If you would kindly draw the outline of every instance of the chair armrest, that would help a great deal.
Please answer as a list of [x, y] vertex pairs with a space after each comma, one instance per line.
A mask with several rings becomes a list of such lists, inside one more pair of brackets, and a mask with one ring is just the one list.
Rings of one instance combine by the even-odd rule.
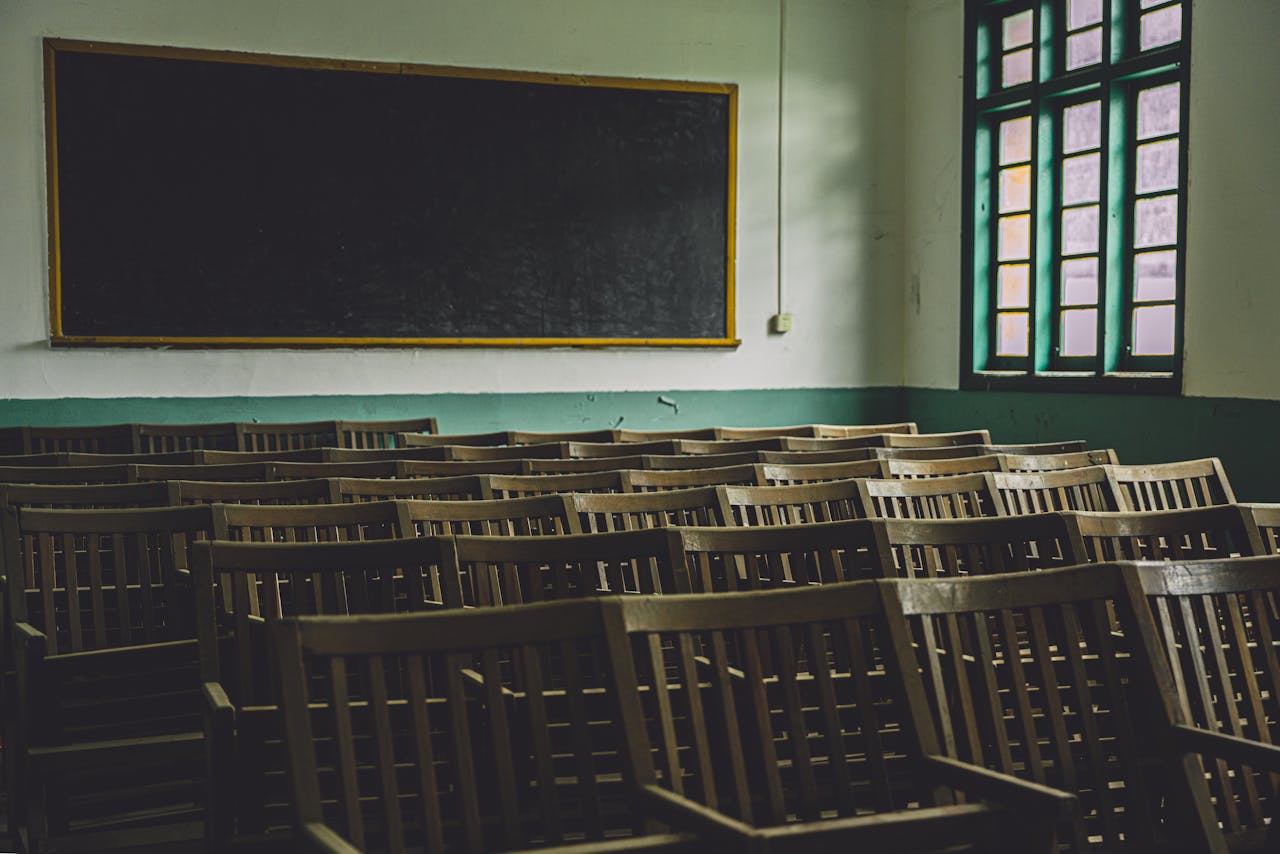
[[14, 631], [17, 641], [24, 644], [39, 643], [47, 648], [47, 636], [42, 632], [27, 622], [19, 622], [14, 624]]
[[1255, 769], [1268, 771], [1272, 773], [1280, 773], [1280, 746], [1261, 742], [1186, 725], [1175, 725], [1173, 729], [1174, 741], [1180, 751], [1192, 752], [1243, 764]]
[[359, 850], [344, 840], [333, 830], [319, 822], [309, 822], [301, 828], [301, 836], [306, 845], [306, 850], [318, 854], [360, 854]]
[[204, 704], [204, 734], [206, 754], [206, 838], [215, 850], [221, 850], [228, 845], [234, 830], [235, 791], [234, 772], [235, 745], [234, 741], [235, 709], [220, 683], [205, 681], [202, 686], [202, 697]]
[[650, 784], [639, 787], [640, 801], [645, 813], [651, 812], [660, 820], [677, 830], [691, 830], [732, 844], [735, 851], [748, 852], [759, 845], [758, 834], [755, 828], [695, 802], [654, 785]]
[[1070, 793], [946, 757], [937, 755], [924, 757], [925, 770], [944, 782], [958, 789], [1021, 809], [1026, 809], [1057, 820], [1070, 819], [1076, 814], [1077, 797]]

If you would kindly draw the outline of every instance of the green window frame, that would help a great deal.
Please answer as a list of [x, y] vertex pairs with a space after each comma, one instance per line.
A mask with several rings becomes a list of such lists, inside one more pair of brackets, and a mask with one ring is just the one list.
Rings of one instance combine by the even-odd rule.
[[1187, 144], [1191, 0], [966, 0], [963, 258], [961, 388], [1013, 388], [1178, 393], [1181, 389], [1186, 219]]

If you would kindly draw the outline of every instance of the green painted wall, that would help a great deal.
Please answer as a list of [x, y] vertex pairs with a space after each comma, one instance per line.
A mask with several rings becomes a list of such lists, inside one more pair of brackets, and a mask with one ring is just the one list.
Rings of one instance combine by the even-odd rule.
[[903, 417], [917, 421], [925, 431], [988, 427], [997, 442], [1034, 442], [1082, 438], [1093, 448], [1114, 448], [1123, 463], [1157, 462], [1219, 456], [1240, 501], [1280, 501], [1280, 454], [1274, 426], [1280, 422], [1280, 400], [1099, 394], [974, 391], [908, 388], [903, 393]]

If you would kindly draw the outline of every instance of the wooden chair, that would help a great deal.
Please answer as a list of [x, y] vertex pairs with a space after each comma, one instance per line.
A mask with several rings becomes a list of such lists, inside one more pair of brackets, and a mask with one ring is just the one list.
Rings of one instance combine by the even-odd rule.
[[832, 450], [801, 451], [795, 450], [773, 451], [760, 451], [755, 453], [758, 463], [774, 465], [821, 465], [872, 460], [877, 458], [877, 449], [858, 447]]
[[744, 428], [724, 427], [713, 428], [713, 439], [720, 441], [735, 441], [764, 438], [791, 437], [801, 437], [810, 438], [816, 435], [816, 425], [795, 425], [791, 426]]
[[991, 445], [990, 432], [984, 429], [945, 433], [918, 434], [912, 433], [889, 433], [879, 434], [883, 439], [882, 446], [890, 448], [906, 448], [939, 447], [974, 445]]
[[963, 475], [907, 480], [892, 479], [886, 480], [865, 479], [857, 481], [865, 514], [873, 518], [958, 519], [997, 516], [997, 501], [990, 489], [986, 474]]
[[223, 533], [220, 538], [233, 541], [277, 543], [348, 542], [402, 538], [412, 536], [412, 526], [401, 503], [389, 501], [374, 502], [318, 504], [296, 506], [233, 504], [221, 505]]
[[820, 424], [812, 425], [815, 438], [848, 438], [866, 435], [873, 435], [887, 433], [919, 433], [917, 422], [897, 422], [893, 423], [862, 425], [836, 425]]
[[1002, 464], [1001, 470], [1007, 472], [1038, 472], [1055, 471], [1090, 467], [1100, 465], [1115, 464], [1117, 460], [1114, 450], [1104, 449], [1102, 450], [1039, 454], [1035, 453], [1017, 453], [1001, 452]]
[[114, 484], [0, 484], [0, 507], [63, 509], [96, 509], [162, 507], [175, 502], [168, 484], [161, 482]]
[[521, 431], [512, 431], [510, 444], [517, 445], [530, 445], [580, 443], [614, 443], [614, 432], [609, 429], [595, 430], [568, 431], [556, 432]]
[[997, 497], [996, 510], [999, 515], [1016, 516], [1059, 511], [1114, 511], [1119, 509], [1117, 496], [1113, 493], [1111, 482], [1101, 466], [1054, 471], [1015, 473], [998, 472], [988, 475], [989, 489]]
[[613, 493], [625, 491], [623, 472], [614, 470], [586, 472], [569, 474], [490, 475], [485, 478], [493, 498], [511, 498], [573, 492], [596, 493]]
[[571, 441], [567, 443], [567, 455], [572, 458], [589, 459], [605, 457], [627, 457], [645, 455], [672, 455], [678, 453], [675, 440], [660, 440], [640, 443], [620, 443]]
[[159, 845], [200, 838], [203, 743], [200, 728], [198, 657], [189, 592], [180, 587], [179, 577], [187, 565], [186, 547], [194, 538], [215, 536], [218, 515], [209, 507], [96, 510], [5, 510], [3, 524], [9, 624], [13, 629], [16, 699], [4, 745], [14, 823], [32, 852], [69, 845], [84, 851], [149, 842]]
[[449, 445], [470, 446], [500, 446], [512, 444], [512, 434], [510, 431], [474, 434], [427, 434], [412, 432], [397, 434], [397, 446], [406, 448]]
[[813, 438], [799, 437], [785, 437], [782, 441], [782, 452], [827, 453], [839, 451], [865, 450], [863, 456], [855, 458], [864, 459], [870, 458], [874, 455], [869, 449], [881, 445], [880, 434], [857, 434], [849, 436]]
[[773, 486], [793, 485], [868, 477], [883, 478], [890, 476], [883, 462], [877, 460], [854, 461], [820, 464], [777, 464], [761, 463], [756, 465], [758, 482], [762, 485]]
[[1001, 460], [996, 454], [971, 457], [947, 459], [919, 460], [892, 459], [883, 461], [890, 477], [904, 479], [930, 478], [969, 474], [1000, 470]]
[[342, 499], [334, 492], [334, 480], [317, 479], [268, 482], [242, 482], [168, 481], [174, 492], [173, 503], [187, 505], [220, 503], [258, 505], [291, 505], [336, 503]]
[[437, 422], [434, 417], [375, 421], [339, 420], [335, 422], [336, 445], [340, 448], [355, 449], [390, 449], [399, 447], [396, 438], [397, 434], [406, 433], [433, 434], [438, 433]]
[[1280, 504], [1252, 504], [1243, 506], [1258, 533], [1263, 549], [1262, 554], [1275, 554], [1280, 553]]
[[59, 427], [25, 427], [27, 444], [23, 453], [70, 452], [107, 453], [131, 453], [135, 451], [133, 434], [135, 428], [130, 424]]
[[677, 454], [690, 455], [712, 455], [761, 451], [779, 451], [784, 449], [785, 437], [765, 437], [752, 439], [734, 440], [704, 440], [684, 439], [676, 440]]
[[618, 692], [604, 643], [605, 624], [597, 600], [580, 600], [502, 609], [349, 620], [313, 617], [282, 621], [274, 631], [300, 840], [312, 851], [501, 851], [545, 847], [564, 854], [608, 851], [693, 854], [706, 847], [690, 834], [651, 833], [632, 796], [636, 774], [629, 765], [617, 703]]
[[1067, 514], [1077, 524], [1090, 562], [1141, 560], [1178, 561], [1259, 555], [1267, 553], [1245, 508], [1236, 505], [1173, 511], [1098, 513], [1082, 512]]
[[10, 466], [0, 467], [0, 483], [55, 484], [98, 484], [127, 483], [133, 480], [132, 466], [125, 464], [83, 467], [61, 466], [46, 467], [40, 466]]
[[454, 445], [446, 446], [446, 459], [464, 461], [490, 461], [523, 459], [562, 459], [568, 457], [568, 442], [551, 442], [535, 444], [502, 446], [480, 446]]
[[[351, 615], [415, 611], [462, 606], [461, 587], [442, 562], [444, 541], [435, 537], [346, 543], [293, 544], [216, 542], [195, 544], [192, 553], [203, 690], [209, 788], [205, 833], [208, 851], [230, 851], [233, 842], [247, 846], [291, 850], [293, 821], [291, 797], [284, 773], [283, 719], [278, 706], [278, 674], [270, 659], [269, 626], [282, 617], [309, 614]], [[223, 589], [230, 592], [230, 608], [221, 607]]]
[[618, 429], [614, 431], [614, 441], [620, 443], [642, 443], [654, 441], [677, 440], [685, 439], [696, 440], [711, 440], [715, 439], [714, 428], [694, 428], [692, 429], [660, 430], [640, 430]]
[[[509, 473], [544, 476], [549, 475], [562, 475], [581, 474], [639, 468], [644, 467], [645, 459], [642, 455], [630, 455], [626, 456], [565, 459], [530, 459], [521, 461], [522, 471]], [[508, 472], [492, 472], [496, 474]]]
[[465, 605], [500, 606], [551, 600], [619, 594], [664, 594], [689, 592], [690, 585], [678, 539], [670, 530], [654, 529], [602, 533], [547, 536], [458, 536], [453, 542]]
[[338, 446], [335, 421], [315, 421], [311, 422], [254, 423], [237, 423], [237, 448], [242, 451], [281, 451], [330, 447]]
[[1215, 457], [1198, 460], [1148, 465], [1108, 466], [1106, 470], [1120, 504], [1120, 509], [1134, 511], [1185, 509], [1235, 503], [1235, 497], [1219, 459]]
[[514, 498], [464, 501], [403, 501], [405, 536], [425, 536], [441, 534], [461, 534], [511, 536], [561, 535], [580, 532], [578, 518], [567, 496], [555, 494]]
[[869, 519], [785, 526], [712, 528], [685, 527], [673, 529], [680, 537], [691, 587], [694, 592], [728, 592], [744, 590], [783, 589], [893, 576], [893, 567], [889, 546], [883, 535], [883, 527]]
[[858, 492], [858, 480], [838, 480], [828, 482], [783, 486], [731, 486], [719, 487], [723, 511], [727, 524], [745, 527], [792, 525], [866, 518]]
[[199, 424], [138, 424], [134, 426], [133, 451], [148, 453], [202, 449], [235, 450], [239, 448], [236, 424], [231, 422]]
[[305, 447], [289, 450], [207, 450], [199, 451], [199, 462], [210, 465], [258, 462], [303, 462], [318, 463], [324, 460], [326, 449], [319, 447]]
[[603, 532], [683, 525], [708, 526], [722, 526], [726, 524], [721, 499], [715, 486], [646, 493], [594, 494], [582, 493], [570, 494], [567, 498], [583, 532]]
[[408, 460], [441, 461], [445, 460], [445, 451], [440, 446], [406, 447], [391, 446], [378, 448], [322, 448], [320, 462], [331, 463], [343, 463], [366, 462], [380, 460]]
[[1212, 813], [1200, 763], [1192, 751], [1175, 741], [1180, 721], [1171, 703], [1172, 685], [1136, 582], [1118, 565], [1099, 565], [985, 577], [880, 582], [891, 643], [886, 651], [891, 667], [905, 677], [907, 702], [933, 734], [926, 765], [941, 764], [978, 779], [994, 773], [1077, 795], [1078, 808], [1064, 813], [1056, 826], [1060, 840], [1071, 852], [1226, 852]]
[[1048, 513], [1015, 518], [952, 519], [946, 520], [891, 519], [882, 520], [886, 539], [892, 549], [892, 562], [896, 568], [894, 576], [904, 578], [960, 577], [1010, 573], [1070, 566], [1086, 562], [1086, 551], [1076, 527], [1060, 514]]
[[[970, 770], [945, 760], [922, 759], [937, 752], [926, 709], [909, 707], [901, 700], [900, 677], [879, 652], [886, 635], [877, 584], [865, 582], [813, 589], [657, 598], [620, 597], [603, 601], [612, 663], [643, 810], [654, 810], [672, 827], [696, 831], [710, 851], [759, 852], [861, 851], [921, 852], [1006, 850], [1046, 854], [1053, 850], [1049, 826], [1072, 807], [1075, 798], [1004, 774]], [[956, 803], [956, 789], [973, 792], [975, 803]], [[1004, 801], [1016, 810], [976, 801], [977, 796]]]
[[494, 497], [487, 477], [482, 475], [461, 475], [452, 477], [384, 479], [374, 478], [334, 478], [333, 483], [336, 493], [335, 502], [355, 502], [384, 501], [398, 499], [457, 500], [470, 500], [489, 499]]
[[648, 492], [727, 484], [758, 485], [758, 471], [754, 465], [711, 468], [660, 470], [627, 470], [621, 473], [625, 492]]
[[649, 470], [673, 470], [703, 468], [721, 468], [742, 465], [752, 465], [759, 461], [759, 452], [749, 450], [740, 452], [692, 455], [688, 454], [664, 455], [642, 455], [642, 463], [638, 468]]
[[1280, 560], [1272, 556], [1179, 564], [1138, 564], [1135, 570], [1155, 621], [1156, 635], [1170, 666], [1178, 708], [1190, 731], [1179, 729], [1182, 744], [1209, 752], [1214, 758], [1206, 763], [1208, 785], [1218, 823], [1226, 831], [1232, 850], [1276, 850], [1280, 845], [1280, 825], [1275, 824], [1280, 799], [1280, 659], [1276, 643], [1280, 630], [1275, 604], [1280, 593]]
[[131, 479], [138, 482], [180, 480], [215, 482], [261, 482], [271, 479], [269, 475], [269, 463], [258, 462], [182, 465], [163, 465], [147, 464], [131, 466]]

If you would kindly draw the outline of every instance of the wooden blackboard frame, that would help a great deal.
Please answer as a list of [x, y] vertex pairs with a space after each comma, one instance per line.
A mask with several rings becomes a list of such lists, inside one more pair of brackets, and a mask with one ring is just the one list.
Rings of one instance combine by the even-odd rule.
[[[50, 341], [52, 346], [216, 348], [417, 348], [440, 347], [534, 348], [672, 347], [731, 348], [742, 343], [736, 338], [735, 285], [737, 173], [737, 84], [583, 75], [392, 62], [380, 62], [51, 38], [44, 38], [44, 57], [48, 223]], [[369, 73], [436, 76], [538, 84], [720, 94], [728, 97], [728, 122], [726, 196], [725, 336], [721, 338], [601, 338], [397, 337], [245, 337], [68, 335], [63, 333], [63, 294], [58, 151], [56, 56], [58, 51]]]

